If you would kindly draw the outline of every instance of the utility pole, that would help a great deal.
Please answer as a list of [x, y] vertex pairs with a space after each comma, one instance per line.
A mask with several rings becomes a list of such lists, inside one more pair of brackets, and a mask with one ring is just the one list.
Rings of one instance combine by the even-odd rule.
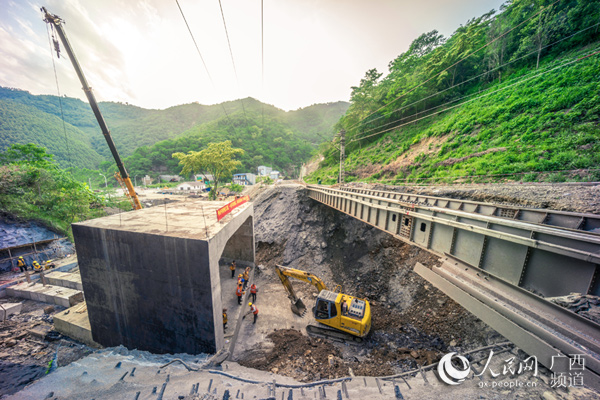
[[345, 149], [345, 137], [346, 131], [342, 128], [339, 134], [340, 136], [340, 163], [339, 174], [339, 178], [338, 180], [340, 184], [344, 184], [344, 175], [345, 175], [344, 171]]

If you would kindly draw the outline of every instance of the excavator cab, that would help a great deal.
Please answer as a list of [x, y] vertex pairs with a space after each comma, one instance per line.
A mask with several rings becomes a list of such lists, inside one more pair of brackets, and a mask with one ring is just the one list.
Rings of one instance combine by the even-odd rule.
[[275, 269], [280, 279], [288, 294], [292, 307], [292, 311], [299, 316], [303, 316], [306, 308], [301, 299], [296, 295], [288, 276], [311, 284], [319, 291], [313, 311], [316, 321], [333, 328], [342, 331], [355, 337], [362, 338], [368, 334], [371, 326], [371, 317], [370, 306], [367, 300], [360, 299], [340, 292], [342, 288], [338, 286], [340, 290], [333, 292], [328, 290], [324, 282], [316, 276], [308, 272], [282, 266], [276, 265]]
[[336, 293], [326, 290], [322, 290], [317, 297], [316, 304], [313, 310], [315, 319], [319, 322], [329, 326], [346, 332], [359, 337], [364, 337], [369, 333], [371, 322], [371, 316], [369, 302], [341, 293]]

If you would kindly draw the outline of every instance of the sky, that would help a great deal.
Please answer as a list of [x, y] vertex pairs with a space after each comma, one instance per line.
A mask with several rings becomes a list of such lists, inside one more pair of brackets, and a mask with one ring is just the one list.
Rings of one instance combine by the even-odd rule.
[[261, 0], [221, 0], [231, 47], [230, 53], [218, 0], [178, 0], [203, 58], [198, 53], [175, 0], [46, 0], [41, 4], [26, 0], [0, 0], [0, 86], [23, 89], [35, 94], [58, 94], [52, 59], [61, 94], [86, 100], [73, 68], [64, 51], [59, 59], [51, 56], [48, 27], [43, 21], [40, 6], [45, 6], [49, 12], [62, 18], [67, 35], [87, 79], [98, 101], [124, 102], [145, 108], [158, 109], [194, 102], [210, 104], [250, 97], [286, 110], [293, 110], [314, 104], [350, 100], [351, 86], [356, 86], [367, 70], [374, 68], [386, 74], [389, 62], [408, 49], [411, 42], [421, 34], [436, 29], [447, 37], [469, 20], [493, 9], [498, 10], [503, 0], [263, 0], [264, 42], [261, 43]]

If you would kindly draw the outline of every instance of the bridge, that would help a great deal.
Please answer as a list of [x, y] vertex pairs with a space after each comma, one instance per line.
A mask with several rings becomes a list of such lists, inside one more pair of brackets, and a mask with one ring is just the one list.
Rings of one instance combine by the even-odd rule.
[[308, 197], [380, 229], [407, 243], [420, 247], [441, 257], [440, 265], [430, 269], [420, 264], [415, 265], [416, 272], [530, 355], [535, 355], [541, 364], [549, 369], [558, 354], [574, 359], [580, 354], [585, 360], [585, 384], [600, 389], [600, 325], [544, 299], [574, 293], [600, 295], [600, 283], [598, 277], [600, 258], [600, 215], [527, 208], [377, 190], [350, 188], [336, 188], [308, 185]]

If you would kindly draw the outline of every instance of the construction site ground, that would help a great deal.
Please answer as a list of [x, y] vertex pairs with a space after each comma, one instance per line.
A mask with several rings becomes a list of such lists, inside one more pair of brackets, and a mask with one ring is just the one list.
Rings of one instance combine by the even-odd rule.
[[[442, 383], [432, 371], [386, 380], [381, 378], [413, 370], [438, 361], [443, 355], [454, 351], [460, 354], [496, 343], [507, 342], [504, 338], [412, 271], [416, 261], [429, 266], [439, 261], [428, 252], [409, 246], [374, 228], [312, 201], [297, 184], [250, 188], [255, 210], [256, 264], [254, 279], [259, 289], [256, 303], [260, 312], [255, 325], [251, 314], [241, 318], [249, 310], [247, 297], [240, 306], [235, 295], [235, 282], [226, 263], [221, 264], [222, 299], [230, 320], [225, 332], [226, 346], [230, 346], [238, 320], [240, 325], [233, 354], [220, 368], [207, 367], [206, 355], [157, 355], [118, 348], [95, 350], [64, 337], [52, 342], [37, 338], [40, 350], [29, 345], [30, 335], [17, 338], [29, 324], [44, 323], [52, 314], [43, 314], [46, 304], [25, 301], [23, 312], [5, 322], [0, 331], [0, 398], [23, 399], [54, 398], [67, 399], [91, 398], [190, 399], [254, 398], [261, 399], [324, 398], [421, 399], [445, 397], [454, 399], [479, 398], [596, 399], [599, 394], [581, 387], [553, 388], [549, 372], [541, 367], [538, 377], [509, 375], [493, 380], [488, 374], [453, 387]], [[292, 283], [309, 310], [303, 318], [293, 314], [285, 291], [273, 269], [276, 263], [311, 272], [323, 279], [331, 289], [340, 284], [344, 293], [368, 298], [372, 305], [373, 323], [370, 335], [360, 344], [347, 344], [307, 336], [305, 326], [316, 323], [310, 312], [316, 296], [314, 287], [299, 281]], [[536, 383], [534, 387], [484, 387], [481, 382], [506, 382], [518, 380]], [[45, 375], [49, 360], [57, 356], [59, 368]], [[179, 362], [159, 368], [175, 358], [181, 359], [192, 369], [206, 367], [198, 371], [191, 371]], [[496, 356], [491, 367], [500, 368], [507, 356]], [[510, 348], [511, 356], [526, 358], [518, 349]], [[579, 203], [564, 198], [565, 210]], [[314, 381], [347, 379], [318, 385]], [[477, 353], [481, 359], [488, 354], [487, 350]], [[480, 371], [486, 361], [476, 363]], [[279, 384], [306, 386], [283, 387]], [[17, 343], [8, 346], [10, 339]]]

